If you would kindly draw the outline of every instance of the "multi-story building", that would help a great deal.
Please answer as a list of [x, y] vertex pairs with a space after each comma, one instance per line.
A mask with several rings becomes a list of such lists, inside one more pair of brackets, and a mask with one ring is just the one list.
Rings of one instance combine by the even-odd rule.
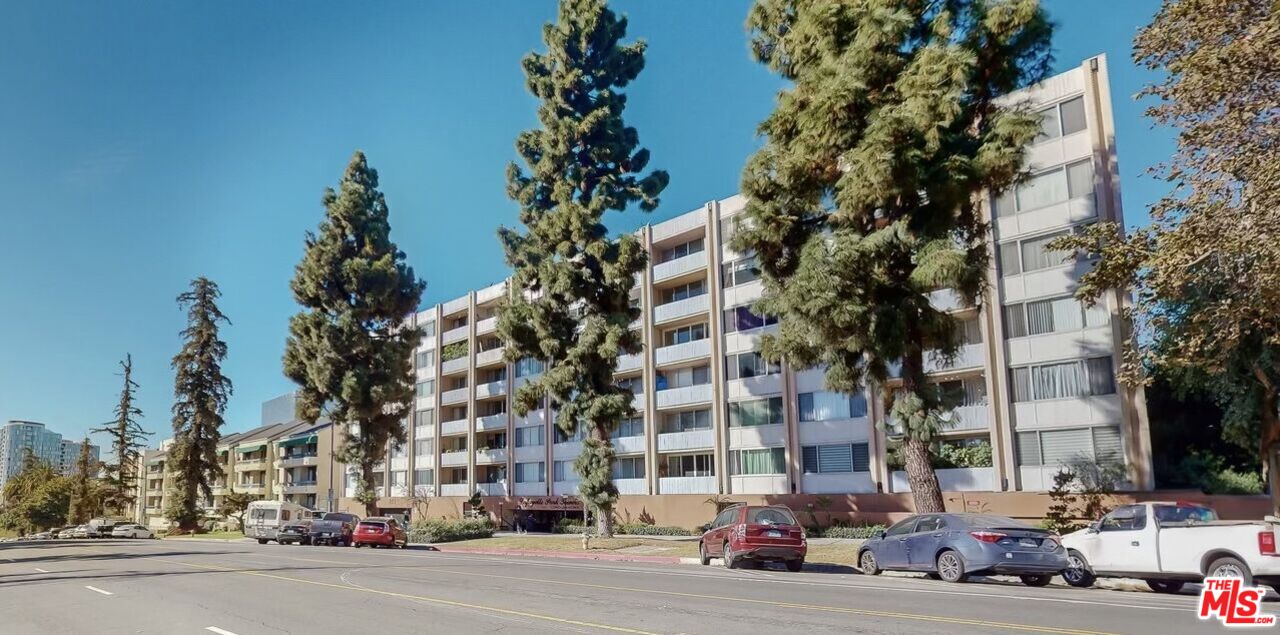
[[[64, 440], [62, 435], [47, 429], [43, 423], [31, 421], [10, 420], [0, 430], [0, 489], [5, 482], [21, 470], [24, 455], [29, 451], [38, 459], [46, 462], [61, 473], [68, 475], [74, 473], [82, 443]], [[100, 450], [98, 446], [90, 444], [91, 459], [96, 462], [99, 458]]]
[[[941, 440], [952, 445], [990, 445], [991, 464], [938, 470], [947, 491], [1034, 491], [1047, 489], [1060, 465], [1077, 457], [1119, 460], [1128, 467], [1130, 487], [1147, 490], [1152, 484], [1145, 403], [1142, 390], [1121, 386], [1114, 376], [1126, 330], [1119, 314], [1129, 297], [1122, 290], [1110, 294], [1096, 307], [1083, 307], [1071, 295], [1092, 261], [1045, 249], [1048, 240], [1100, 220], [1123, 222], [1105, 57], [1097, 57], [1012, 97], [1030, 101], [1044, 116], [1043, 132], [1029, 150], [1029, 179], [983, 207], [991, 220], [989, 290], [977, 306], [962, 306], [948, 289], [934, 292], [935, 304], [956, 314], [964, 343], [955, 360], [927, 359], [931, 378], [964, 396]], [[746, 200], [736, 195], [637, 231], [651, 258], [632, 293], [645, 352], [620, 358], [616, 378], [635, 393], [635, 417], [623, 423], [613, 440], [618, 457], [614, 478], [626, 501], [627, 496], [847, 494], [908, 491], [906, 480], [887, 453], [894, 440], [881, 396], [894, 382], [852, 396], [826, 391], [823, 371], [766, 363], [758, 353], [760, 336], [777, 328], [775, 318], [752, 311], [762, 289], [751, 254], [734, 252], [729, 242]], [[400, 507], [410, 491], [441, 496], [545, 497], [575, 493], [577, 478], [571, 466], [580, 449], [581, 433], [567, 436], [555, 427], [552, 407], [516, 416], [511, 396], [521, 383], [543, 369], [537, 360], [506, 363], [496, 328], [496, 309], [508, 290], [501, 282], [419, 312], [414, 321], [427, 333], [416, 353], [417, 392], [410, 447], [391, 458], [384, 474], [390, 506]]]

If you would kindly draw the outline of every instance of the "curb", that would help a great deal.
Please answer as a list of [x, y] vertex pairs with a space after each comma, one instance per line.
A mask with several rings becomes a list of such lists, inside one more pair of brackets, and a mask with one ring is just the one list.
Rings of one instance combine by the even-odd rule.
[[660, 564], [685, 564], [684, 560], [689, 560], [694, 563], [698, 563], [696, 558], [683, 558], [675, 556], [652, 556], [633, 554], [576, 552], [564, 552], [532, 550], [482, 549], [451, 548], [440, 545], [428, 545], [432, 548], [442, 553], [528, 557], [545, 558], [576, 559], [651, 563]]
[[225, 539], [199, 538], [180, 537], [177, 536], [173, 537], [160, 538], [160, 540], [177, 541], [205, 542], [210, 543], [235, 543], [247, 541], [256, 542], [254, 539], [247, 538]]

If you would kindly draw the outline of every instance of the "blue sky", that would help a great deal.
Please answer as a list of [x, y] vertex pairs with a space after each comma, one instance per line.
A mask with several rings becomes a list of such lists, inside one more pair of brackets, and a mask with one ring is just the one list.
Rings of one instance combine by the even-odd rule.
[[[354, 149], [363, 149], [378, 171], [390, 206], [393, 236], [428, 285], [425, 301], [434, 304], [506, 276], [494, 229], [516, 220], [516, 207], [504, 195], [504, 172], [516, 133], [537, 123], [518, 63], [524, 53], [540, 46], [540, 25], [555, 15], [552, 0], [497, 0], [490, 2], [279, 2], [153, 3], [125, 2], [12, 3], [0, 25], [0, 222], [4, 235], [0, 256], [0, 419], [34, 419], [72, 437], [109, 418], [120, 388], [117, 361], [132, 352], [145, 428], [168, 437], [173, 384], [169, 361], [178, 348], [183, 319], [173, 300], [195, 276], [208, 275], [223, 288], [222, 307], [234, 323], [223, 331], [231, 349], [224, 369], [235, 383], [226, 432], [256, 426], [261, 402], [293, 388], [279, 368], [289, 316], [296, 311], [288, 286], [304, 235], [322, 218], [321, 191], [336, 182]], [[616, 232], [671, 217], [736, 191], [742, 164], [758, 144], [754, 127], [770, 110], [782, 82], [750, 59], [743, 27], [747, 0], [632, 0], [613, 3], [631, 19], [630, 35], [650, 42], [646, 70], [630, 88], [627, 117], [671, 180], [657, 212], [616, 215], [609, 223]], [[1157, 9], [1158, 0], [1045, 0], [1056, 23], [1057, 70], [1066, 70], [1092, 54], [1109, 54], [1125, 212], [1131, 225], [1145, 221], [1145, 208], [1166, 190], [1143, 171], [1173, 152], [1169, 130], [1153, 130], [1131, 97], [1153, 77], [1130, 62], [1132, 37]]]

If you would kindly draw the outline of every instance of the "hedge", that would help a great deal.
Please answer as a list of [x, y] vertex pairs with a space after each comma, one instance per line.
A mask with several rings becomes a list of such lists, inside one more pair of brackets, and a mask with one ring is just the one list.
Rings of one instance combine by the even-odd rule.
[[[697, 534], [685, 528], [673, 526], [659, 526], [640, 523], [615, 525], [615, 533], [622, 535], [653, 536], [691, 536]], [[595, 526], [585, 527], [581, 524], [563, 523], [556, 524], [553, 528], [553, 533], [566, 534], [578, 534], [587, 533], [594, 536], [597, 532]]]
[[414, 523], [409, 533], [409, 541], [416, 543], [434, 543], [458, 541], [492, 537], [495, 531], [494, 523], [486, 519], [455, 519], [449, 520], [441, 519]]
[[873, 525], [853, 526], [837, 526], [827, 527], [820, 530], [815, 530], [811, 529], [807, 530], [810, 537], [815, 537], [849, 539], [866, 539], [873, 538], [886, 529], [884, 525], [878, 524]]

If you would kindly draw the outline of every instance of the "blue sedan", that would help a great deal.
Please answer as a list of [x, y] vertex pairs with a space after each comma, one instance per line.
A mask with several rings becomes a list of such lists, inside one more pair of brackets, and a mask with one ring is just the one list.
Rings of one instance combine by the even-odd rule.
[[1017, 575], [1027, 586], [1046, 586], [1055, 575], [1068, 568], [1067, 555], [1057, 535], [1049, 531], [1033, 527], [1009, 518], [985, 514], [944, 513], [915, 515], [896, 523], [878, 536], [867, 540], [859, 551], [858, 565], [864, 574], [875, 575], [885, 570], [926, 572], [949, 582], [963, 582], [971, 575]]

